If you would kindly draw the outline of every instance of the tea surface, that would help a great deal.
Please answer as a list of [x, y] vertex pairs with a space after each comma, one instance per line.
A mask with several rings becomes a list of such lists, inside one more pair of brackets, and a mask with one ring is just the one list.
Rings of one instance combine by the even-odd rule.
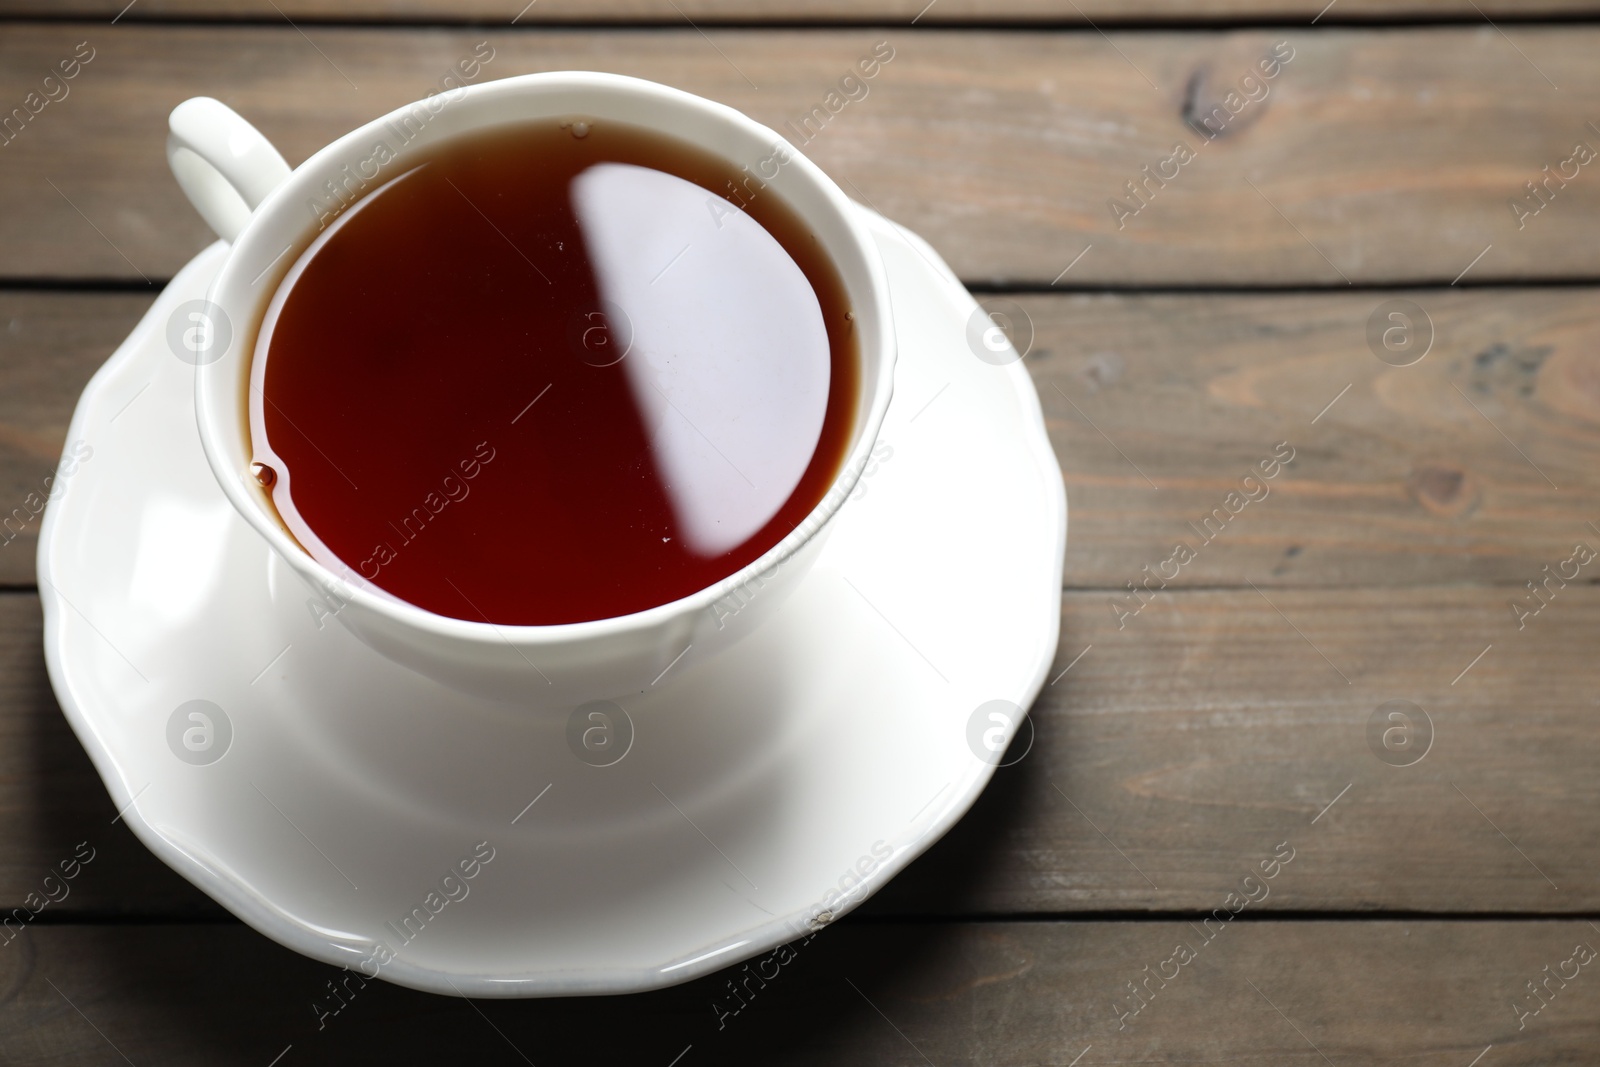
[[856, 344], [843, 284], [817, 241], [777, 194], [697, 148], [635, 127], [596, 121], [557, 124], [554, 120], [460, 138], [406, 170], [382, 175], [320, 234], [285, 277], [262, 326], [249, 400], [254, 456], [285, 526], [312, 555], [340, 575], [354, 571], [397, 598], [445, 616], [510, 625], [567, 623], [623, 615], [677, 599], [732, 574], [782, 539], [822, 500], [849, 446], [859, 384]]

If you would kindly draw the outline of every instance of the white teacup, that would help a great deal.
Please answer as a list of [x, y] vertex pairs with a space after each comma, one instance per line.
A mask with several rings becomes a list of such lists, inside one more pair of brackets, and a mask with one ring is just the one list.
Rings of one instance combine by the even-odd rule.
[[[200, 441], [228, 501], [307, 584], [337, 607], [337, 619], [375, 651], [453, 688], [541, 707], [562, 707], [646, 690], [692, 645], [696, 658], [732, 643], [772, 612], [813, 563], [832, 519], [865, 468], [890, 399], [895, 347], [886, 276], [878, 251], [856, 208], [836, 185], [778, 134], [726, 106], [648, 81], [601, 73], [563, 72], [523, 76], [434, 93], [337, 139], [292, 171], [261, 134], [221, 102], [191, 98], [172, 112], [167, 158], [195, 208], [231, 247], [209, 295], [220, 345], [196, 361], [196, 407]], [[792, 533], [742, 570], [689, 596], [624, 616], [563, 625], [507, 626], [441, 616], [383, 594], [352, 569], [340, 574], [314, 560], [283, 528], [265, 491], [250, 474], [251, 448], [246, 402], [253, 354], [268, 305], [291, 266], [336, 214], [407, 167], [407, 159], [462, 133], [544, 117], [619, 121], [659, 131], [705, 149], [749, 173], [788, 204], [817, 236], [844, 281], [859, 341], [861, 388], [846, 461], [824, 499]]]

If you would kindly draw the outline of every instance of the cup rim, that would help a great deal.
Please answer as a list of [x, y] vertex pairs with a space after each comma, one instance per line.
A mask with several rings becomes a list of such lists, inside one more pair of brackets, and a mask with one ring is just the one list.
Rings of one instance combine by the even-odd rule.
[[[522, 625], [463, 619], [439, 614], [373, 589], [379, 588], [347, 565], [343, 576], [316, 560], [254, 498], [244, 470], [233, 471], [221, 443], [227, 418], [211, 391], [220, 364], [231, 357], [249, 362], [268, 301], [282, 281], [282, 272], [239, 286], [246, 267], [240, 251], [258, 242], [270, 215], [287, 199], [304, 197], [330, 162], [342, 162], [348, 152], [420, 105], [414, 100], [338, 137], [306, 159], [261, 202], [233, 243], [207, 298], [231, 317], [232, 312], [218, 299], [231, 290], [254, 297], [246, 329], [235, 327], [223, 359], [195, 367], [195, 411], [200, 440], [210, 467], [230, 503], [283, 560], [319, 587], [336, 593], [341, 600], [403, 626], [436, 637], [496, 644], [531, 645], [566, 644], [641, 632], [709, 608], [733, 590], [776, 569], [824, 532], [854, 489], [876, 443], [892, 394], [897, 346], [886, 271], [878, 248], [855, 203], [818, 167], [781, 134], [728, 105], [646, 79], [591, 71], [557, 71], [520, 75], [459, 88], [447, 111], [456, 115], [465, 106], [532, 91], [566, 89], [638, 94], [670, 106], [696, 111], [789, 151], [784, 168], [812, 187], [841, 224], [842, 239], [866, 269], [866, 286], [859, 296], [875, 305], [869, 317], [857, 312], [858, 329], [865, 317], [872, 329], [862, 331], [859, 342], [863, 372], [875, 352], [877, 373], [871, 396], [859, 418], [855, 439], [821, 500], [790, 533], [752, 561], [718, 581], [679, 598], [627, 614], [569, 623]], [[315, 235], [310, 215], [297, 236], [304, 241]]]

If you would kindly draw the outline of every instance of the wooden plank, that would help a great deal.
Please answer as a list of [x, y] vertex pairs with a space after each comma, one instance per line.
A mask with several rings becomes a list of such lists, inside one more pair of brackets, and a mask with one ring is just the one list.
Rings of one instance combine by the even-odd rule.
[[[1600, 904], [1593, 857], [1600, 855], [1600, 785], [1592, 771], [1600, 752], [1591, 647], [1600, 626], [1600, 588], [1568, 585], [1519, 632], [1507, 589], [1431, 588], [1163, 592], [1134, 616], [1119, 615], [1106, 592], [1065, 596], [1061, 645], [1046, 690], [1033, 709], [1034, 747], [1019, 764], [1002, 769], [969, 816], [928, 856], [869, 905], [885, 914], [954, 915], [1217, 907], [1283, 841], [1298, 852], [1293, 869], [1275, 882], [1264, 907], [1290, 909], [1584, 912]], [[1418, 762], [1402, 767], [1404, 733], [1383, 737], [1390, 701], [1412, 701], [1429, 717], [1434, 742]], [[1410, 709], [1413, 747], [1422, 743], [1422, 715]]]
[[41, 507], [49, 491], [49, 480], [62, 457], [68, 426], [79, 395], [95, 371], [108, 358], [153, 301], [153, 296], [122, 293], [74, 294], [0, 292], [0, 585], [33, 585]]
[[1526, 19], [1593, 14], [1600, 7], [1591, 0], [1482, 0], [1476, 12], [1452, 0], [1346, 0], [1331, 6], [1324, 0], [1193, 0], [997, 0], [873, 0], [868, 4], [837, 0], [787, 0], [779, 5], [746, 0], [554, 0], [525, 5], [523, 0], [280, 0], [143, 0], [130, 6], [125, 0], [7, 0], [0, 4], [0, 17], [67, 17], [154, 21], [200, 18], [317, 21], [515, 22], [521, 25], [573, 22], [776, 22], [915, 22], [925, 24], [1014, 21], [1059, 24], [1173, 22], [1281, 21], [1287, 24], [1432, 19], [1472, 21], [1476, 17]]
[[[1397, 585], [1447, 582], [1502, 583], [1520, 587], [1585, 539], [1600, 550], [1600, 436], [1600, 321], [1592, 289], [1441, 290], [1313, 295], [1017, 297], [1036, 330], [1032, 368], [1067, 485], [1071, 511], [1066, 577], [1069, 586], [1124, 586], [1188, 545], [1197, 557], [1166, 576], [1179, 585]], [[1397, 298], [1417, 322], [1409, 353], [1386, 353], [1403, 368], [1381, 360], [1368, 343], [1369, 322], [1389, 329]], [[1262, 479], [1260, 463], [1271, 461], [1282, 442], [1296, 458], [1276, 479]]]
[[[626, 997], [472, 1002], [351, 980], [340, 1011], [323, 1017], [313, 1004], [336, 1005], [325, 986], [342, 972], [297, 957], [242, 927], [55, 927], [29, 931], [27, 948], [0, 948], [0, 1058], [13, 1065], [266, 1064], [421, 1062], [717, 1064], [1066, 1064], [1223, 1062], [1254, 1067], [1389, 1062], [1466, 1066], [1490, 1048], [1493, 1066], [1588, 1064], [1600, 1039], [1600, 989], [1591, 960], [1600, 937], [1586, 922], [1238, 922], [1206, 943], [1189, 923], [1041, 923], [872, 926], [846, 923], [774, 958], [661, 992]], [[1136, 1016], [1128, 984], [1160, 971], [1174, 977], [1148, 979], [1149, 998]], [[1547, 1001], [1536, 1000], [1524, 985], [1560, 968], [1573, 979], [1549, 978]], [[1538, 1015], [1518, 1016], [1513, 1004], [1543, 1004]], [[1187, 964], [1170, 963], [1179, 944], [1189, 947]]]
[[[1559, 167], [1579, 140], [1600, 144], [1581, 116], [1600, 113], [1600, 28], [1581, 26], [1116, 33], [892, 30], [776, 31], [619, 30], [409, 29], [13, 24], [0, 28], [0, 104], [19, 107], [84, 40], [95, 55], [55, 104], [34, 96], [39, 112], [1, 152], [0, 202], [27, 207], [0, 214], [0, 277], [164, 278], [205, 242], [204, 230], [167, 172], [163, 149], [166, 113], [188, 95], [215, 94], [251, 118], [294, 162], [357, 124], [423, 95], [482, 40], [496, 51], [482, 79], [548, 69], [589, 68], [652, 77], [729, 103], [776, 127], [810, 112], [879, 40], [890, 41], [896, 57], [804, 147], [849, 190], [927, 236], [965, 278], [994, 285], [1049, 285], [1092, 244], [1064, 281], [1077, 285], [1310, 285], [1450, 282], [1470, 267], [1470, 281], [1600, 276], [1600, 183], [1580, 167], [1538, 216], [1518, 218], [1508, 205], [1545, 166]], [[1256, 87], [1259, 103], [1228, 96], [1280, 40], [1289, 63]], [[1183, 119], [1211, 116], [1217, 139], [1205, 140]], [[1132, 181], [1147, 182], [1148, 204], [1126, 192]], [[1180, 140], [1194, 158], [1170, 163]]]
[[[1152, 295], [1016, 296], [1036, 335], [1029, 358], [1067, 485], [1072, 516], [1065, 576], [1070, 587], [1120, 587], [1170, 557], [1179, 540], [1197, 548], [1196, 559], [1178, 570], [1174, 585], [1399, 585], [1463, 582], [1521, 585], [1570, 553], [1575, 538], [1600, 537], [1587, 523], [1600, 521], [1600, 371], [1600, 302], [1594, 289], [1561, 287], [1535, 290], [1411, 291], [1434, 325], [1433, 351], [1413, 367], [1391, 368], [1368, 350], [1365, 327], [1378, 306], [1400, 294]], [[83, 385], [150, 304], [148, 295], [0, 291], [0, 513], [24, 505], [59, 458], [72, 408]], [[1295, 449], [1295, 460], [1208, 543], [1196, 531], [1220, 528], [1214, 512], [1280, 441]], [[0, 584], [32, 584], [37, 520], [11, 541], [0, 533]], [[921, 418], [929, 426], [947, 417], [936, 405]]]
[[[1592, 667], [1593, 634], [1600, 631], [1600, 587], [1572, 584], [1518, 630], [1507, 589], [1271, 590], [1164, 592], [1121, 626], [1105, 592], [1065, 595], [1062, 640], [1050, 684], [1032, 712], [1034, 742], [1021, 762], [1001, 769], [966, 820], [866, 908], [881, 916], [1014, 914], [1161, 910], [1209, 912], [1285, 843], [1296, 854], [1262, 909], [1589, 913], [1600, 910], [1600, 750]], [[57, 912], [122, 910], [159, 915], [207, 908], [111, 821], [115, 813], [50, 697], [40, 660], [37, 606], [31, 594], [0, 594], [0, 824], [0, 904], [14, 906], [83, 839], [103, 851]], [[1369, 723], [1383, 704], [1411, 700], [1429, 715], [1435, 740], [1418, 763], [1396, 767], [1369, 738]], [[948, 654], [935, 640], [922, 642], [930, 658]]]

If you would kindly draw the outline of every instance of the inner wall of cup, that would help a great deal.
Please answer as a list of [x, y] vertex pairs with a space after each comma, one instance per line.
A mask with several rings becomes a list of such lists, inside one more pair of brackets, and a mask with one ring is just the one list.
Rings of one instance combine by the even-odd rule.
[[[836, 480], [846, 477], [870, 442], [863, 440], [875, 400], [883, 384], [882, 326], [886, 309], [879, 306], [872, 268], [842, 211], [854, 209], [839, 194], [829, 195], [828, 179], [776, 133], [763, 130], [730, 109], [647, 83], [620, 84], [604, 76], [567, 76], [543, 86], [519, 84], [545, 75], [454, 90], [429, 99], [438, 109], [416, 103], [364, 126], [310, 157], [263, 207], [239, 240], [251, 248], [237, 250], [217, 282], [212, 299], [226, 309], [248, 309], [248, 329], [237, 329], [226, 359], [201, 368], [202, 423], [263, 520], [288, 537], [266, 491], [245, 474], [251, 458], [249, 396], [252, 367], [265, 314], [292, 267], [333, 219], [407, 168], [408, 162], [462, 135], [492, 127], [542, 118], [614, 120], [647, 127], [692, 143], [758, 175], [755, 195], [778, 194], [817, 234], [845, 285], [856, 320], [860, 383], [850, 443]], [[327, 212], [337, 204], [330, 182], [347, 189], [373, 171], [380, 143], [394, 152], [333, 216]], [[781, 145], [791, 157], [772, 175], [774, 150]]]

